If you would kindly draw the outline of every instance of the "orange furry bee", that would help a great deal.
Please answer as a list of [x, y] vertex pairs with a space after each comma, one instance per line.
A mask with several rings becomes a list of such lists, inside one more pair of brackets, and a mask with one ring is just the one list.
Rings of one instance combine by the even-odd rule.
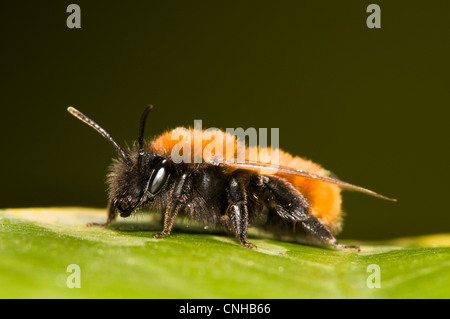
[[[246, 239], [249, 226], [260, 227], [267, 231], [280, 234], [296, 232], [301, 234], [313, 244], [328, 245], [338, 249], [359, 248], [355, 246], [346, 246], [338, 243], [334, 236], [341, 230], [341, 189], [351, 189], [388, 200], [394, 200], [364, 188], [350, 184], [329, 176], [328, 172], [319, 165], [279, 150], [278, 166], [249, 160], [250, 151], [261, 152], [259, 148], [246, 150], [245, 161], [236, 163], [231, 159], [236, 158], [239, 147], [244, 146], [236, 137], [219, 130], [215, 131], [215, 139], [221, 140], [223, 149], [216, 147], [208, 156], [204, 154], [207, 144], [202, 130], [180, 128], [167, 132], [152, 140], [144, 142], [144, 132], [146, 120], [152, 106], [148, 106], [143, 112], [140, 123], [138, 142], [127, 150], [122, 149], [104, 129], [73, 107], [67, 108], [70, 113], [93, 128], [113, 144], [120, 154], [120, 158], [113, 161], [108, 177], [109, 193], [108, 218], [103, 227], [114, 221], [118, 211], [122, 217], [127, 217], [137, 210], [145, 207], [153, 211], [164, 212], [164, 224], [162, 232], [155, 234], [156, 239], [170, 235], [177, 214], [184, 214], [198, 221], [221, 225], [227, 230], [235, 234], [243, 247], [252, 248], [257, 247]], [[188, 133], [189, 138], [186, 142], [194, 150], [189, 157], [201, 156], [202, 162], [174, 160], [172, 151], [180, 141], [172, 136], [177, 130]], [[197, 151], [194, 147], [196, 136], [202, 143]]]

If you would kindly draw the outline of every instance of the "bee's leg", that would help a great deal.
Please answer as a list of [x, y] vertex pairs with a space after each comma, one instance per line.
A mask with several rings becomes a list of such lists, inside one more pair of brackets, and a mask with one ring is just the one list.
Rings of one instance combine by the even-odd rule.
[[286, 220], [295, 225], [299, 225], [310, 239], [317, 244], [321, 244], [330, 245], [338, 249], [358, 249], [358, 247], [352, 246], [347, 246], [339, 244], [327, 226], [322, 223], [318, 218], [309, 213], [310, 205], [306, 198], [296, 189], [291, 184], [284, 180], [275, 176], [264, 176], [263, 181], [266, 191], [266, 195], [270, 204], [272, 205], [277, 213], [282, 219]]
[[107, 211], [108, 211], [107, 215], [107, 219], [105, 223], [88, 223], [87, 225], [88, 227], [95, 226], [105, 227], [110, 225], [116, 219], [117, 213], [116, 209], [112, 201], [110, 200], [108, 204], [108, 206]]
[[230, 219], [237, 237], [239, 237], [241, 245], [247, 248], [256, 248], [256, 245], [252, 244], [247, 241], [248, 221], [248, 217], [247, 194], [245, 189], [246, 181], [247, 176], [236, 171], [237, 174], [233, 174], [229, 182], [228, 191], [228, 197], [229, 205], [226, 213], [230, 216]]
[[334, 248], [342, 250], [351, 250], [349, 249], [360, 251], [359, 246], [348, 246], [338, 243], [338, 242], [325, 225], [320, 222], [319, 219], [312, 215], [309, 215], [305, 220], [301, 221], [301, 225], [303, 229], [304, 229], [314, 242], [316, 242], [319, 244], [326, 244], [330, 245]]
[[163, 238], [169, 235], [173, 227], [174, 221], [180, 210], [184, 208], [186, 204], [188, 198], [187, 194], [191, 188], [189, 183], [190, 179], [185, 172], [179, 179], [175, 184], [174, 188], [171, 191], [171, 199], [166, 209], [164, 217], [164, 227], [162, 233], [157, 233], [152, 237], [159, 238]]
[[166, 209], [164, 217], [164, 227], [162, 232], [160, 233], [156, 233], [152, 236], [155, 238], [163, 238], [169, 235], [173, 227], [174, 221], [179, 212], [185, 205], [185, 203], [181, 200], [177, 198], [174, 198], [169, 204]]

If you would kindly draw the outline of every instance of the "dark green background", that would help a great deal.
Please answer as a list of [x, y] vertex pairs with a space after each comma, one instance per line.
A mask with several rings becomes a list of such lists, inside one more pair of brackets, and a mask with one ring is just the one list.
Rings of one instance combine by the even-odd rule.
[[[79, 108], [110, 132], [121, 145], [137, 138], [139, 117], [144, 107], [151, 102], [155, 107], [149, 121], [149, 133], [156, 134], [179, 125], [193, 125], [193, 119], [203, 119], [203, 127], [280, 128], [280, 147], [291, 153], [310, 158], [336, 173], [340, 178], [398, 199], [397, 204], [350, 192], [344, 193], [345, 225], [341, 238], [378, 239], [449, 231], [448, 182], [450, 175], [448, 168], [450, 85], [450, 1], [376, 1], [381, 7], [382, 29], [368, 29], [366, 23], [368, 1], [272, 1], [15, 1], [1, 6], [1, 133], [2, 157], [1, 207], [80, 205], [103, 207], [106, 203], [105, 173], [116, 151], [94, 131], [73, 118], [65, 110], [70, 105]], [[66, 28], [66, 6], [73, 2], [80, 4], [82, 29]]]

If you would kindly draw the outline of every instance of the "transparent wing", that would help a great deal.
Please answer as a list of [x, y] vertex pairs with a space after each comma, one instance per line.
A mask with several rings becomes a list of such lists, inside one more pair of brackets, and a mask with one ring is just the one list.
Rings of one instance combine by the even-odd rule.
[[303, 170], [280, 166], [275, 166], [267, 164], [261, 163], [235, 163], [224, 160], [224, 164], [235, 167], [247, 169], [258, 170], [265, 170], [267, 173], [264, 175], [275, 174], [280, 174], [298, 176], [322, 181], [334, 184], [346, 189], [356, 191], [370, 195], [379, 198], [395, 202], [398, 200], [390, 198], [365, 188], [345, 182], [341, 180], [331, 177], [323, 176], [308, 172]]

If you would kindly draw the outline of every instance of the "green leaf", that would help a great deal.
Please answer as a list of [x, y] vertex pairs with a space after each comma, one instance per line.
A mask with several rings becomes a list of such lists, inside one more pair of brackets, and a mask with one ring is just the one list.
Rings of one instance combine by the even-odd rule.
[[[235, 239], [185, 221], [179, 223], [171, 236], [163, 239], [153, 239], [153, 233], [162, 229], [147, 215], [137, 215], [126, 220], [121, 219], [108, 228], [86, 227], [87, 222], [105, 222], [106, 210], [78, 208], [35, 208], [31, 209], [9, 209], [0, 211], [0, 252], [0, 298], [7, 298], [450, 298], [450, 234], [444, 234], [392, 240], [387, 242], [343, 242], [361, 246], [361, 252], [331, 250], [252, 236], [251, 241], [259, 248], [249, 249], [241, 247]], [[66, 281], [73, 273], [68, 271], [68, 266], [73, 264], [79, 265], [80, 288], [69, 288]], [[380, 288], [370, 288], [377, 280], [378, 273]], [[377, 265], [380, 271], [374, 273], [370, 265]]]

